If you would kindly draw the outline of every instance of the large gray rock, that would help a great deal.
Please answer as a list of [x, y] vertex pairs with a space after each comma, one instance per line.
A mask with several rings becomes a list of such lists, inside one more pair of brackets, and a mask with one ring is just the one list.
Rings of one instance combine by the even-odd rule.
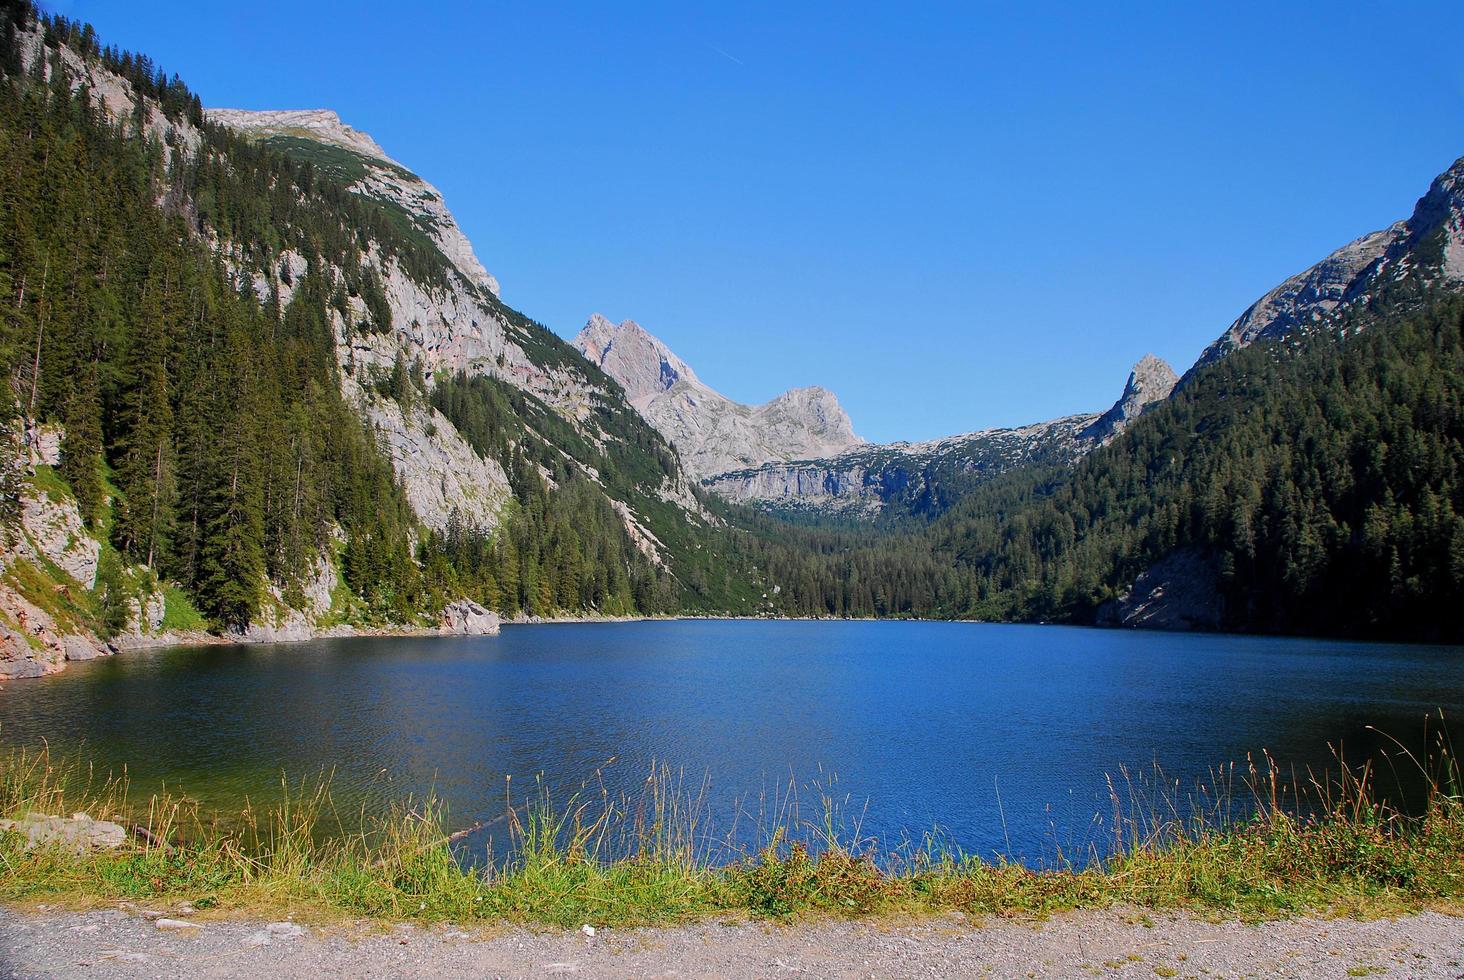
[[57, 669], [58, 658], [50, 651], [38, 650], [31, 645], [25, 634], [0, 621], [0, 679], [8, 679], [40, 677]]
[[[90, 590], [95, 585], [100, 553], [100, 543], [86, 528], [75, 500], [68, 497], [54, 497], [48, 493], [28, 489], [22, 499], [22, 524], [27, 534], [41, 554], [59, 567], [84, 587]], [[23, 554], [29, 548], [22, 546], [19, 550]]]
[[495, 635], [500, 632], [501, 621], [498, 615], [475, 602], [467, 599], [461, 599], [447, 605], [443, 610], [440, 621], [440, 629], [444, 634], [478, 636]]
[[113, 651], [95, 637], [88, 635], [67, 635], [61, 639], [66, 661], [87, 661], [110, 655]]
[[596, 312], [573, 342], [578, 350], [623, 386], [632, 405], [679, 451], [690, 474], [704, 478], [773, 461], [790, 461], [830, 456], [862, 443], [836, 397], [821, 386], [794, 388], [757, 407], [734, 402], [703, 383], [683, 360], [636, 322], [628, 320], [615, 324]]
[[70, 818], [33, 813], [15, 819], [0, 819], [0, 831], [11, 831], [24, 835], [27, 849], [37, 847], [60, 846], [81, 851], [92, 849], [114, 849], [126, 843], [128, 836], [126, 829], [120, 825], [109, 821], [97, 820], [84, 813], [76, 813]]

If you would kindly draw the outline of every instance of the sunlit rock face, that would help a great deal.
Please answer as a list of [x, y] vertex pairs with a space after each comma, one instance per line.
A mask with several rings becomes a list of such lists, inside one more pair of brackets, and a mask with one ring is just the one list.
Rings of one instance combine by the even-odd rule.
[[1259, 339], [1284, 337], [1298, 331], [1326, 325], [1341, 314], [1374, 298], [1390, 287], [1455, 289], [1464, 287], [1464, 157], [1435, 179], [1408, 219], [1356, 239], [1309, 268], [1285, 280], [1256, 301], [1203, 353], [1196, 366], [1203, 366]]
[[573, 342], [584, 355], [622, 385], [632, 405], [678, 449], [690, 474], [704, 478], [773, 461], [787, 461], [832, 455], [862, 443], [834, 394], [821, 387], [794, 388], [757, 407], [737, 403], [704, 384], [687, 364], [658, 339], [632, 320], [615, 323], [595, 313]]

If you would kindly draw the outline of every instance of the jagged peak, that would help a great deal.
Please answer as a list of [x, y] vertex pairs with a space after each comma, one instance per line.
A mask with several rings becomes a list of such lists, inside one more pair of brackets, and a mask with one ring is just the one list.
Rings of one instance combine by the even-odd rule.
[[633, 320], [615, 321], [595, 312], [572, 342], [577, 349], [623, 386], [631, 403], [681, 451], [690, 471], [701, 477], [770, 460], [826, 456], [862, 443], [834, 394], [821, 386], [793, 388], [758, 406], [741, 405], [709, 387], [663, 342]]
[[1113, 406], [1084, 431], [1083, 437], [1107, 444], [1151, 406], [1167, 398], [1179, 381], [1179, 376], [1167, 362], [1151, 353], [1146, 353], [1135, 363], [1128, 376], [1123, 392]]
[[1178, 375], [1166, 361], [1151, 353], [1145, 353], [1133, 367], [1124, 391], [1125, 398], [1131, 395], [1141, 398], [1144, 405], [1168, 396], [1178, 380]]
[[590, 316], [585, 326], [571, 343], [584, 355], [622, 385], [633, 402], [668, 390], [681, 380], [698, 382], [695, 372], [663, 342], [635, 321], [627, 319], [617, 323], [597, 312]]

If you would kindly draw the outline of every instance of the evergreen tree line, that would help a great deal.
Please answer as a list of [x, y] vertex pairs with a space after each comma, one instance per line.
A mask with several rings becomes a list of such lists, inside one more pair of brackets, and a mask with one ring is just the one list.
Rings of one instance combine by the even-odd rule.
[[[592, 461], [604, 485], [623, 488], [626, 477], [614, 459], [596, 450], [556, 414], [524, 392], [486, 375], [440, 377], [429, 398], [481, 456], [502, 462], [515, 498], [500, 532], [492, 536], [454, 521], [444, 534], [431, 534], [423, 546], [423, 566], [442, 592], [466, 594], [505, 614], [546, 615], [556, 610], [593, 609], [608, 615], [672, 612], [679, 608], [678, 585], [633, 544], [601, 487], [589, 479], [580, 460]], [[548, 430], [557, 441], [553, 442], [539, 430]], [[538, 428], [531, 428], [525, 419], [537, 420]], [[554, 483], [551, 492], [543, 474]]]
[[1170, 399], [1074, 468], [1032, 466], [1004, 474], [974, 489], [923, 531], [887, 536], [841, 528], [790, 528], [768, 518], [739, 516], [754, 533], [736, 539], [746, 564], [764, 568], [783, 589], [775, 601], [779, 612], [808, 615], [918, 615], [1006, 620], [1089, 622], [1144, 569], [1179, 548], [1189, 549], [1217, 570], [1225, 627], [1244, 630], [1451, 639], [1464, 638], [1464, 420], [1464, 299], [1445, 295], [1418, 307], [1416, 289], [1407, 305], [1384, 303], [1358, 314], [1340, 328], [1282, 342], [1259, 342], [1191, 375]]
[[182, 213], [155, 204], [171, 179], [158, 149], [101, 116], [85, 89], [72, 93], [54, 51], [50, 83], [8, 76], [0, 88], [0, 162], [5, 207], [0, 215], [0, 355], [13, 402], [28, 421], [57, 420], [65, 426], [60, 468], [87, 519], [106, 533], [129, 560], [149, 563], [184, 585], [219, 623], [237, 626], [256, 618], [266, 601], [265, 580], [295, 591], [338, 525], [345, 534], [353, 589], [383, 615], [411, 609], [410, 512], [375, 441], [340, 398], [326, 304], [331, 288], [318, 255], [286, 308], [259, 301], [248, 282], [237, 283], [206, 246], [193, 240]]

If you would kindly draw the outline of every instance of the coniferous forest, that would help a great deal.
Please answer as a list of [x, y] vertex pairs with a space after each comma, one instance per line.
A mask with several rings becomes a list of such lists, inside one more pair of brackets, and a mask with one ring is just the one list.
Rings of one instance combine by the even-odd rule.
[[[335, 324], [355, 299], [369, 312], [349, 329], [382, 334], [396, 326], [370, 253], [392, 260], [421, 284], [443, 284], [453, 273], [442, 253], [384, 204], [349, 190], [339, 175], [206, 121], [198, 96], [144, 57], [105, 47], [84, 24], [42, 16], [45, 58], [26, 63], [20, 40], [38, 17], [29, 3], [0, 7], [0, 364], [7, 386], [0, 399], [8, 430], [55, 423], [65, 432], [55, 476], [108, 549], [96, 590], [96, 628], [119, 622], [129, 569], [146, 568], [178, 588], [214, 628], [242, 628], [279, 602], [292, 603], [321, 560], [340, 565], [340, 616], [361, 623], [417, 623], [462, 595], [509, 614], [713, 612], [819, 616], [909, 616], [1090, 622], [1145, 569], [1181, 548], [1214, 570], [1228, 629], [1464, 639], [1464, 303], [1449, 293], [1387, 297], [1331, 328], [1276, 342], [1259, 342], [1191, 373], [1172, 397], [1076, 466], [1029, 465], [977, 485], [936, 515], [879, 525], [791, 524], [687, 490], [706, 518], [694, 520], [653, 490], [680, 479], [676, 453], [624, 400], [596, 406], [596, 437], [513, 385], [482, 374], [427, 378], [408, 362], [366, 386], [401, 405], [431, 406], [482, 456], [500, 463], [513, 491], [497, 528], [421, 525], [374, 430], [344, 395]], [[68, 52], [106, 67], [155, 103], [174, 129], [109, 116], [64, 67]], [[631, 536], [612, 502], [636, 499], [669, 559], [658, 563]], [[263, 269], [277, 285], [285, 249], [307, 258], [290, 296], [261, 295], [245, 272]], [[501, 309], [546, 361], [579, 357], [537, 324]], [[19, 470], [0, 465], [0, 521], [19, 521]], [[197, 133], [196, 149], [169, 141], [180, 128]]]

